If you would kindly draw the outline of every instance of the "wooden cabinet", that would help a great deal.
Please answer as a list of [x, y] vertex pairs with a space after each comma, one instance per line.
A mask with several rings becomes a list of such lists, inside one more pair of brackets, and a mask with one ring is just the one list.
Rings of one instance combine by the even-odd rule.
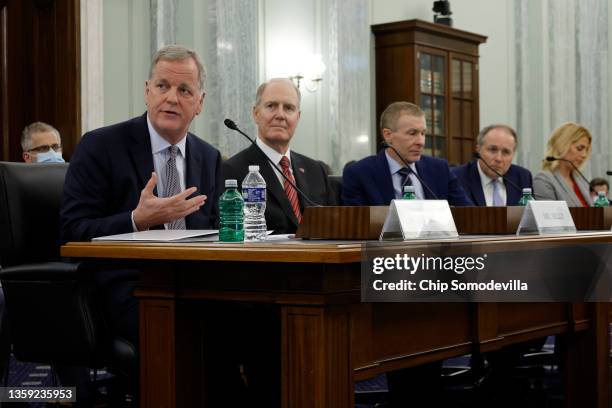
[[[479, 127], [478, 46], [486, 41], [486, 37], [456, 29], [443, 25], [416, 20], [374, 25], [372, 29], [375, 39], [376, 105], [377, 121], [386, 106], [395, 101], [409, 101], [417, 104], [425, 111], [428, 131], [426, 138], [425, 154], [446, 159], [453, 164], [460, 164], [470, 161]], [[379, 133], [377, 141], [381, 141]]]

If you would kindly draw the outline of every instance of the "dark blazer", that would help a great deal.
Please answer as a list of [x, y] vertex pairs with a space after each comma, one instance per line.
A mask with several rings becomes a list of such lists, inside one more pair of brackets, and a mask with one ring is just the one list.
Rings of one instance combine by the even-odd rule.
[[[265, 215], [267, 228], [278, 234], [294, 233], [297, 229], [298, 223], [286, 194], [275, 173], [266, 158], [265, 154], [252, 144], [246, 149], [238, 153], [223, 163], [223, 179], [238, 179], [239, 186], [247, 174], [249, 165], [259, 165], [260, 171], [266, 182], [267, 190], [267, 197]], [[336, 204], [334, 193], [329, 183], [324, 167], [317, 161], [295, 152], [291, 150], [291, 164], [296, 183], [306, 196], [316, 203], [323, 206]], [[301, 209], [311, 205], [298, 193]]]
[[[478, 206], [486, 206], [486, 202], [476, 162], [475, 160], [463, 165], [451, 168], [451, 172], [456, 176], [470, 199]], [[512, 164], [507, 172], [504, 176], [504, 182], [507, 196], [506, 205], [511, 206], [517, 206], [522, 194], [522, 188], [532, 188], [532, 175], [530, 171], [520, 166]], [[507, 181], [509, 180], [518, 186], [520, 190]]]
[[[95, 237], [132, 232], [131, 212], [137, 207], [141, 191], [149, 179], [154, 168], [150, 139], [145, 113], [140, 117], [89, 132], [84, 135], [71, 159], [65, 180], [61, 213], [61, 233], [62, 241], [88, 241]], [[223, 187], [221, 181], [221, 156], [218, 150], [189, 132], [186, 141], [186, 160], [185, 167], [186, 187], [196, 186], [199, 193], [207, 195], [207, 200], [200, 210], [186, 217], [187, 229], [203, 229], [214, 228], [218, 221], [218, 199]]]
[[[344, 205], [388, 205], [395, 197], [392, 179], [384, 149], [376, 155], [367, 157], [345, 168], [343, 175], [342, 200]], [[448, 163], [444, 160], [427, 156], [421, 156], [420, 160], [415, 163], [418, 175], [423, 181], [435, 194], [440, 199], [446, 199], [452, 206], [469, 206], [473, 204], [466, 195], [455, 176], [450, 172]], [[436, 198], [423, 186], [426, 200]]]

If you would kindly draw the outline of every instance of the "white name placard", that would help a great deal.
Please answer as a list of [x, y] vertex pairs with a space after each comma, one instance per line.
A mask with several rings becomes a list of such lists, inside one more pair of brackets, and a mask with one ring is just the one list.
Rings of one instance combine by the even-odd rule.
[[542, 234], [569, 233], [576, 233], [575, 225], [570, 213], [566, 201], [555, 201], [533, 200], [529, 201], [524, 211], [516, 235], [537, 233]]
[[398, 199], [391, 202], [379, 240], [401, 240], [416, 239], [449, 238], [458, 237], [457, 230], [447, 200], [412, 200]]

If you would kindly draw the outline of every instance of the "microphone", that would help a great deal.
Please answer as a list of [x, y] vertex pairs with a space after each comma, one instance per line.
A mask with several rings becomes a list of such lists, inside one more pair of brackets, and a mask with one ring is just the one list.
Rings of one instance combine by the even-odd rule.
[[516, 183], [512, 182], [509, 178], [505, 177], [491, 166], [487, 161], [483, 159], [480, 153], [475, 151], [474, 153], [473, 151], [473, 156], [475, 159], [479, 159], [491, 170], [500, 178], [506, 182], [507, 182], [515, 188], [520, 192], [522, 193], [522, 188], [519, 187]]
[[387, 142], [383, 140], [382, 144], [384, 147], [391, 148], [402, 161], [406, 167], [418, 180], [427, 190], [437, 201], [439, 198], [421, 178], [416, 172], [414, 172], [410, 166], [410, 163], [399, 153], [397, 149]]
[[612, 171], [606, 171], [606, 173], [608, 176], [612, 176]]
[[311, 206], [321, 207], [321, 205], [317, 203], [312, 200], [291, 181], [283, 172], [263, 151], [256, 143], [253, 139], [252, 139], [237, 126], [235, 122], [228, 118], [223, 121], [226, 127], [239, 133], [245, 137], [253, 146], [255, 146], [262, 156], [266, 158], [267, 160], [279, 173]]
[[[552, 156], [548, 156], [547, 158], [546, 156], [546, 161], [552, 162], [553, 161], [563, 161], [569, 163], [576, 171], [587, 184], [589, 186], [590, 182], [577, 167], [574, 163], [569, 160], [562, 158], [557, 158]], [[607, 172], [608, 175], [608, 173], [612, 173], [612, 172]]]

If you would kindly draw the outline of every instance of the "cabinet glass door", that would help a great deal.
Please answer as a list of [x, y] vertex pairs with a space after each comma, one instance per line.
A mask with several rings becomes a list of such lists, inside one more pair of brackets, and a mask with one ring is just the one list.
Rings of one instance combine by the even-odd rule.
[[461, 57], [458, 55], [451, 55], [451, 104], [452, 120], [453, 124], [450, 135], [453, 147], [450, 159], [451, 163], [464, 163], [470, 160], [474, 146], [474, 140], [478, 132], [478, 115], [477, 90], [475, 86], [476, 65], [474, 60], [468, 57]]
[[419, 103], [425, 114], [427, 129], [426, 141], [424, 154], [437, 157], [447, 158], [447, 143], [446, 138], [448, 137], [446, 127], [447, 120], [446, 81], [446, 56], [432, 52], [424, 51], [419, 51], [420, 71], [420, 99]]

